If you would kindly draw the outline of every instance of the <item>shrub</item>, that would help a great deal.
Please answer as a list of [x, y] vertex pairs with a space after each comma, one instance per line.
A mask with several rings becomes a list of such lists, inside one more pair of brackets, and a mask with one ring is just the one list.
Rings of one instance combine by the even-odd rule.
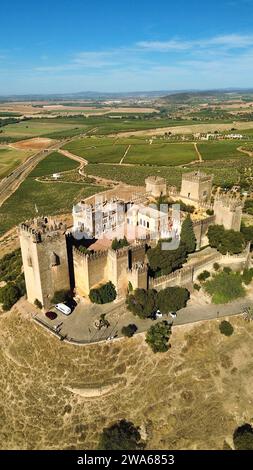
[[234, 329], [230, 322], [224, 320], [219, 324], [219, 328], [221, 333], [226, 336], [231, 336], [233, 334], [234, 330]]
[[69, 291], [67, 290], [62, 290], [56, 291], [53, 296], [52, 299], [52, 303], [54, 304], [63, 303], [67, 301], [71, 296]]
[[158, 292], [157, 305], [159, 309], [162, 313], [167, 314], [172, 311], [177, 311], [186, 306], [186, 304], [189, 298], [189, 292], [186, 288], [180, 287], [168, 287]]
[[219, 263], [215, 262], [213, 265], [213, 269], [216, 271], [218, 271], [220, 267]]
[[120, 421], [107, 428], [104, 428], [100, 437], [98, 447], [99, 450], [135, 450], [143, 448], [140, 442], [141, 436], [137, 427], [135, 427], [133, 423], [125, 420], [120, 420]]
[[206, 213], [208, 214], [206, 215], [212, 216], [214, 213], [215, 212], [211, 209], [207, 209]]
[[129, 244], [127, 240], [125, 236], [123, 239], [119, 239], [119, 240], [116, 238], [112, 241], [111, 248], [116, 251], [117, 250], [124, 247], [129, 245]]
[[19, 289], [15, 284], [9, 283], [7, 285], [0, 289], [0, 302], [2, 305], [4, 311], [7, 311], [11, 309], [14, 304], [18, 301], [21, 296], [20, 290]]
[[201, 288], [202, 287], [198, 284], [196, 283], [195, 282], [193, 286], [195, 290], [199, 291]]
[[245, 290], [242, 285], [242, 280], [240, 274], [232, 272], [224, 272], [224, 271], [217, 274], [210, 280], [206, 281], [204, 288], [208, 294], [212, 296], [212, 302], [216, 304], [227, 303], [237, 298], [245, 296]]
[[205, 270], [201, 273], [200, 273], [197, 279], [201, 282], [203, 282], [210, 277], [210, 272], [209, 272], [206, 270]]
[[242, 274], [242, 280], [245, 285], [246, 285], [250, 284], [253, 278], [253, 268], [249, 268], [251, 269], [244, 269], [243, 273]]
[[223, 272], [228, 273], [232, 272], [232, 270], [229, 266], [225, 266], [223, 269]]
[[169, 348], [169, 340], [171, 333], [171, 325], [168, 324], [168, 322], [164, 321], [151, 326], [147, 332], [146, 337], [146, 341], [147, 343], [151, 348], [154, 353], [161, 352], [166, 352]]
[[89, 297], [92, 303], [103, 304], [111, 302], [116, 299], [117, 295], [117, 293], [115, 287], [111, 281], [110, 281], [105, 284], [104, 283], [101, 287], [95, 288], [90, 290]]
[[137, 327], [135, 324], [129, 324], [129, 325], [122, 327], [121, 333], [122, 331], [123, 336], [130, 337], [132, 337], [136, 332], [138, 328]]
[[21, 274], [22, 266], [22, 262], [21, 251], [22, 250], [19, 249], [7, 254], [1, 258], [0, 263], [0, 281], [10, 282], [11, 281], [15, 281]]
[[153, 314], [157, 307], [157, 292], [152, 289], [144, 290], [146, 289], [136, 289], [133, 293], [128, 295], [126, 299], [127, 308], [135, 315], [139, 316], [141, 318], [148, 318]]
[[34, 304], [38, 309], [42, 309], [42, 303], [37, 299], [35, 299]]
[[253, 450], [253, 429], [251, 425], [247, 423], [236, 429], [233, 435], [233, 439], [235, 450]]

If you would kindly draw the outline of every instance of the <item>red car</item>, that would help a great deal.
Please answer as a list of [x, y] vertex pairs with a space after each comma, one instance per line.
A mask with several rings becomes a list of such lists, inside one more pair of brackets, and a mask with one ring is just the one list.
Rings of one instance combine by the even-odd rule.
[[57, 318], [57, 314], [56, 313], [52, 311], [49, 311], [45, 313], [46, 317], [50, 319], [51, 320], [55, 320]]

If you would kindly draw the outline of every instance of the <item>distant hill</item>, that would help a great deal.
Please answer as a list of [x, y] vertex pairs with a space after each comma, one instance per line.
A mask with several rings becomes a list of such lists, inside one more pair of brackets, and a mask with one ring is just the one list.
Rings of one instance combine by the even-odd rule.
[[206, 99], [231, 99], [231, 95], [240, 96], [253, 93], [253, 89], [224, 89], [220, 90], [183, 90], [173, 91], [165, 90], [151, 91], [115, 92], [109, 92], [87, 91], [72, 93], [32, 94], [18, 95], [20, 94], [4, 95], [0, 95], [0, 102], [13, 101], [51, 101], [82, 100], [93, 100], [98, 101], [123, 99], [121, 100], [134, 99], [155, 99], [170, 103], [184, 103]]
[[234, 94], [234, 98], [241, 97], [245, 95], [251, 94], [253, 93], [253, 89], [225, 89], [221, 90], [214, 90], [192, 91], [188, 91], [182, 92], [172, 93], [161, 98], [162, 102], [175, 103], [173, 104], [179, 103], [183, 103], [196, 102], [206, 100], [221, 99], [225, 100], [232, 99]]

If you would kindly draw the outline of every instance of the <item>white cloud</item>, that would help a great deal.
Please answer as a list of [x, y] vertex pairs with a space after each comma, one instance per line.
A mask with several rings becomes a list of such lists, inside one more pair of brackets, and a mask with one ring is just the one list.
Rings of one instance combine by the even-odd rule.
[[253, 45], [253, 35], [228, 34], [224, 35], [215, 36], [211, 38], [185, 41], [185, 40], [176, 39], [172, 39], [167, 41], [141, 41], [136, 44], [137, 47], [146, 51], [155, 52], [155, 51], [159, 52], [180, 51], [194, 50], [197, 47], [206, 49], [214, 46], [219, 47], [225, 49], [246, 48]]

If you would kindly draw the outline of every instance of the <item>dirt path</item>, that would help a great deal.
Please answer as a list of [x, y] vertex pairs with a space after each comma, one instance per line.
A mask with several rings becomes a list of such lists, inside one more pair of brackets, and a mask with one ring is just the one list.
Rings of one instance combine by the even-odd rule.
[[200, 162], [203, 162], [203, 159], [201, 154], [197, 146], [197, 143], [194, 143], [194, 147], [197, 154]]
[[241, 146], [237, 148], [237, 152], [238, 151], [247, 155], [250, 157], [253, 157], [253, 152], [245, 149], [244, 150], [242, 146]]
[[58, 152], [67, 157], [74, 160], [79, 162], [80, 164], [84, 165], [88, 165], [88, 161], [84, 158], [74, 154], [66, 150], [60, 149], [59, 148]]
[[124, 159], [127, 155], [131, 147], [131, 143], [127, 148], [124, 154], [119, 163], [121, 165], [123, 163]]

